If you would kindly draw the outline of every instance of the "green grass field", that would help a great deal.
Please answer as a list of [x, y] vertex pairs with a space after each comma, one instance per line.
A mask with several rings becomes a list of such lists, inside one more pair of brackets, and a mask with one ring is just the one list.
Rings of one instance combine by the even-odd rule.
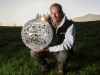
[[[67, 71], [66, 75], [100, 75], [100, 43], [99, 39], [100, 41], [100, 21], [96, 21], [92, 22], [79, 22], [75, 23], [77, 31], [74, 45], [74, 49], [75, 53], [73, 57], [71, 59], [67, 67], [66, 71]], [[38, 65], [30, 55], [30, 49], [25, 46], [22, 41], [21, 36], [21, 27], [2, 27], [1, 25], [0, 30], [0, 75], [42, 75], [38, 73], [38, 69], [39, 67]], [[53, 68], [52, 68], [50, 72], [45, 75], [57, 75], [55, 71], [57, 69], [57, 65]], [[50, 64], [52, 64], [54, 63], [50, 60], [48, 60]]]

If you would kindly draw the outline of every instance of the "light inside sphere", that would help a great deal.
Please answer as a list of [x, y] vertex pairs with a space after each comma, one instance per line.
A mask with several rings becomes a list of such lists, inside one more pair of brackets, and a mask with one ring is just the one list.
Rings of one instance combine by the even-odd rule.
[[29, 33], [29, 35], [32, 35], [32, 33]]
[[44, 18], [42, 16], [41, 20], [44, 21]]

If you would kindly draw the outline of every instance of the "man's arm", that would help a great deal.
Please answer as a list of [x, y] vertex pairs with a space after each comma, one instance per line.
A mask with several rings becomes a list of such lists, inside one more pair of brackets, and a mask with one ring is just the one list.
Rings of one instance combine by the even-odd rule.
[[65, 38], [63, 42], [64, 43], [59, 44], [61, 45], [52, 46], [54, 47], [50, 47], [46, 50], [49, 50], [51, 52], [55, 52], [63, 50], [67, 50], [71, 49], [73, 45], [76, 32], [76, 29], [74, 24], [72, 24], [67, 30], [65, 34]]

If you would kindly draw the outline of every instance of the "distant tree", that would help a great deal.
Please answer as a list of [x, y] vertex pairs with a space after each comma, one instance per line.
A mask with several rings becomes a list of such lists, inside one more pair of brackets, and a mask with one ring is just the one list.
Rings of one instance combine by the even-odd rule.
[[43, 17], [44, 19], [46, 16], [44, 12]]
[[43, 17], [45, 21], [47, 18], [44, 12]]
[[42, 17], [41, 13], [39, 16], [39, 19], [43, 18]]
[[50, 14], [47, 13], [46, 16], [46, 21], [49, 22], [51, 21], [51, 17]]
[[42, 15], [38, 13], [37, 12], [36, 19], [41, 19], [42, 17]]
[[39, 13], [38, 14], [37, 12], [36, 19], [39, 19], [40, 18]]

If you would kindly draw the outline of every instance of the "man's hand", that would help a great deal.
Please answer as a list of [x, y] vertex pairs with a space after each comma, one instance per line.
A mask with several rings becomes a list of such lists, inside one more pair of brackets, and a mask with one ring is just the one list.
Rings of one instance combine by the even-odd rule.
[[49, 48], [44, 48], [42, 47], [35, 50], [37, 52], [48, 51], [49, 51]]

